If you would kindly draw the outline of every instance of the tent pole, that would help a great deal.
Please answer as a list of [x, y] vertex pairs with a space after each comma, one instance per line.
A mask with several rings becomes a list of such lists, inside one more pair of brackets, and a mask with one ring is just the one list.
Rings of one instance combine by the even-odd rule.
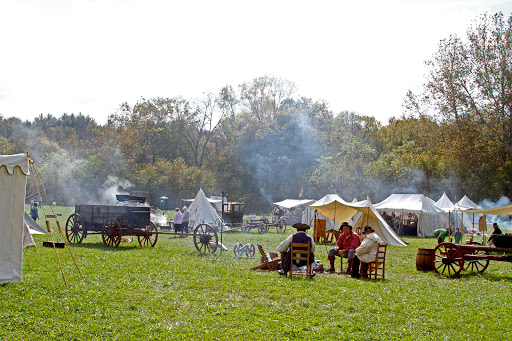
[[449, 237], [450, 242], [452, 242], [451, 237], [451, 211], [448, 211], [448, 219], [449, 217], [448, 221]]

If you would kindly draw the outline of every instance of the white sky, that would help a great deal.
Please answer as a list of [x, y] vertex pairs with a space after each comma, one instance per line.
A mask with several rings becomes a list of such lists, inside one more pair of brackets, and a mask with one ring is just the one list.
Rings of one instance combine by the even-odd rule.
[[454, 33], [464, 37], [468, 26], [480, 13], [502, 11], [507, 18], [512, 10], [512, 1], [490, 0], [319, 1], [268, 1], [218, 0], [214, 1], [98, 0], [0, 0], [0, 113], [7, 117], [14, 116], [29, 120], [40, 114], [82, 113], [94, 117], [100, 124], [125, 101], [133, 105], [139, 98], [182, 96], [191, 100], [227, 84], [235, 86], [259, 76], [268, 75], [285, 78], [296, 83], [299, 95], [327, 101], [334, 112], [346, 110], [376, 117], [383, 122], [402, 113], [401, 105], [406, 91], [420, 86], [425, 72], [423, 62], [436, 51], [438, 42]]

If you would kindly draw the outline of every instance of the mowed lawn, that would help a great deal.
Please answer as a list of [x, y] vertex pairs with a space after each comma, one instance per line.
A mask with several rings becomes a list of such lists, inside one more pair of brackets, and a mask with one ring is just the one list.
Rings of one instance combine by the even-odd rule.
[[[99, 236], [89, 236], [81, 245], [73, 245], [72, 249], [83, 275], [79, 277], [67, 249], [57, 250], [70, 288], [66, 290], [53, 249], [40, 246], [47, 236], [34, 236], [39, 247], [26, 250], [31, 267], [24, 263], [23, 283], [0, 285], [0, 340], [155, 340], [178, 339], [201, 340], [497, 340], [512, 339], [511, 325], [512, 307], [512, 263], [492, 262], [484, 274], [465, 273], [457, 278], [441, 277], [432, 272], [418, 272], [415, 268], [415, 259], [418, 247], [434, 248], [435, 239], [405, 238], [411, 244], [406, 247], [388, 247], [385, 281], [355, 280], [339, 274], [320, 274], [311, 280], [279, 276], [277, 272], [251, 271], [250, 267], [259, 264], [259, 258], [234, 260], [233, 247], [236, 242], [262, 244], [266, 251], [275, 250], [280, 241], [293, 231], [289, 228], [285, 235], [279, 235], [273, 230], [266, 234], [233, 232], [224, 234], [223, 239], [229, 251], [203, 257], [196, 251], [191, 236], [183, 239], [161, 234], [155, 248], [141, 248], [135, 238], [132, 243], [122, 243], [116, 250], [104, 247]], [[332, 246], [319, 244], [316, 255], [327, 266], [327, 250]], [[58, 207], [57, 212], [63, 213], [62, 226], [72, 209]]]

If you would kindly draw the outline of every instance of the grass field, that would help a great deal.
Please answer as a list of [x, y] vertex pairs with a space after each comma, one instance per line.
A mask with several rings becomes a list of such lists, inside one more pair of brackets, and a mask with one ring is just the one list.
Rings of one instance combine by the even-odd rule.
[[[275, 272], [251, 271], [250, 267], [259, 264], [259, 258], [234, 260], [232, 249], [235, 242], [261, 244], [266, 251], [274, 250], [284, 237], [271, 230], [269, 234], [245, 233], [229, 233], [222, 236], [229, 252], [201, 257], [193, 246], [192, 237], [178, 238], [161, 235], [154, 248], [141, 248], [135, 240], [131, 243], [122, 243], [118, 249], [104, 248], [100, 236], [91, 236], [72, 248], [83, 275], [79, 276], [67, 250], [58, 251], [69, 286], [66, 290], [52, 249], [39, 246], [46, 236], [34, 236], [39, 247], [26, 250], [31, 267], [24, 263], [23, 283], [0, 285], [0, 340], [157, 340], [174, 339], [207, 340], [333, 340], [512, 340], [510, 325], [512, 310], [512, 265], [502, 262], [492, 262], [484, 274], [466, 273], [457, 278], [440, 277], [434, 273], [415, 271], [415, 258], [418, 247], [434, 248], [435, 239], [407, 238], [409, 247], [388, 247], [385, 281], [356, 280], [340, 274], [318, 275], [312, 280], [284, 278]], [[328, 245], [320, 244], [315, 255], [326, 265]], [[62, 225], [72, 209], [58, 207], [57, 212], [63, 212]]]

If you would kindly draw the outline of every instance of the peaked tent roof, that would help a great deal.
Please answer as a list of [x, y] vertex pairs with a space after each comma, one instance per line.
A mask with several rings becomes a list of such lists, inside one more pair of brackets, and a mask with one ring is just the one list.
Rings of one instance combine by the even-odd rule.
[[354, 227], [362, 227], [369, 224], [382, 239], [382, 240], [390, 245], [397, 246], [406, 246], [406, 244], [398, 237], [381, 216], [369, 200], [360, 201], [355, 203], [350, 203], [346, 202], [337, 195], [330, 194], [309, 206], [313, 209], [316, 209], [319, 213], [338, 222], [348, 221], [359, 212], [362, 213], [355, 223]]
[[286, 208], [288, 209], [302, 205], [306, 205], [311, 203], [315, 201], [314, 200], [306, 199], [302, 200], [292, 199], [285, 199], [285, 200], [278, 202], [276, 202], [273, 204], [282, 208]]
[[208, 199], [201, 188], [196, 196], [194, 200], [188, 209], [190, 213], [190, 223], [191, 227], [195, 227], [200, 224], [203, 223], [209, 224], [213, 226], [221, 226], [221, 218], [216, 210], [212, 206], [208, 200]]
[[437, 207], [434, 203], [422, 194], [392, 194], [387, 198], [379, 203], [374, 205], [375, 208], [379, 210], [388, 210], [408, 212], [412, 213], [416, 213], [421, 212], [427, 214], [436, 214], [444, 212], [442, 209]]
[[453, 210], [455, 206], [454, 205], [451, 200], [447, 197], [446, 193], [443, 193], [443, 194], [437, 202], [436, 201], [436, 206], [440, 208], [445, 211], [448, 211]]
[[462, 199], [455, 204], [455, 207], [458, 209], [481, 209], [483, 208], [476, 204], [465, 195]]
[[48, 234], [37, 222], [33, 220], [31, 216], [26, 212], [25, 211], [24, 218], [24, 222], [27, 226], [28, 230], [30, 233], [31, 234]]

